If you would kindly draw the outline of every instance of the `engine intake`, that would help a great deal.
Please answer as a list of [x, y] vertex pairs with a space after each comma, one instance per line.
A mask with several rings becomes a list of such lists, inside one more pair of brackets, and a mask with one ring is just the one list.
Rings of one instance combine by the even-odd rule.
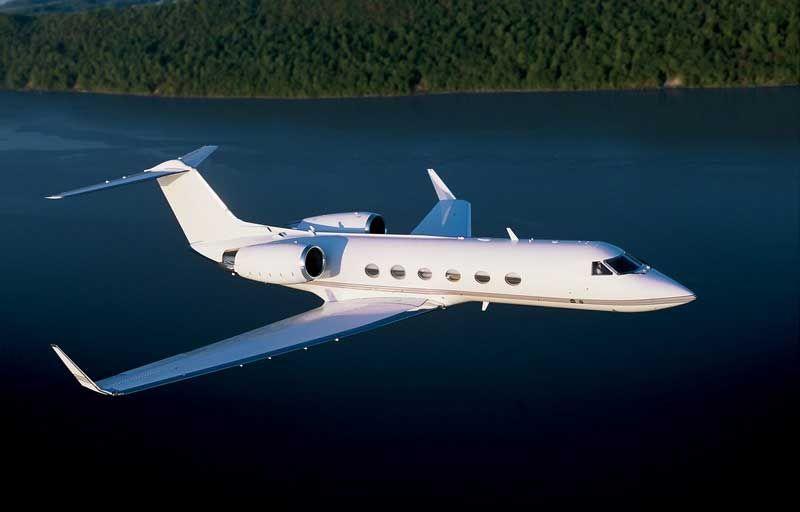
[[325, 269], [326, 264], [325, 255], [321, 248], [317, 246], [307, 246], [303, 251], [301, 255], [301, 261], [303, 265], [301, 270], [309, 280], [320, 277]]

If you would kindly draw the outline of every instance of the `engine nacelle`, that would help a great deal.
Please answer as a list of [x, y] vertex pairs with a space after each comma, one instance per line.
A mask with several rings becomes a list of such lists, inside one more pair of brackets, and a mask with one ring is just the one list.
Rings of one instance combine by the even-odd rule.
[[324, 251], [318, 246], [295, 241], [269, 243], [246, 247], [224, 253], [222, 263], [224, 267], [235, 272], [243, 277], [262, 282], [280, 284], [299, 284], [321, 277], [326, 271], [326, 260]]
[[302, 219], [287, 226], [294, 229], [306, 230], [310, 229], [317, 232], [356, 233], [379, 234], [385, 234], [387, 231], [385, 222], [382, 216], [376, 213], [368, 212], [347, 212], [315, 216]]

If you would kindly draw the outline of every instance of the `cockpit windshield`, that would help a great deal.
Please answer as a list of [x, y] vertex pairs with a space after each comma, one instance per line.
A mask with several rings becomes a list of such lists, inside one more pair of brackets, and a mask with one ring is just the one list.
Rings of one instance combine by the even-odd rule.
[[649, 270], [649, 266], [648, 266], [629, 254], [622, 254], [616, 257], [605, 260], [605, 263], [613, 269], [618, 274], [626, 274], [645, 273]]
[[613, 275], [610, 269], [600, 261], [592, 262], [591, 275], [595, 276], [602, 275]]

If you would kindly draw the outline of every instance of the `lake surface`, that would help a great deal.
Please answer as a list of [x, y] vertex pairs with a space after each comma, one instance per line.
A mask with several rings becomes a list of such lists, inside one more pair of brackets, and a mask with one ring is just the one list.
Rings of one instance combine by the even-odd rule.
[[[750, 90], [462, 95], [383, 99], [299, 101], [193, 100], [0, 92], [0, 248], [5, 257], [0, 311], [2, 350], [0, 381], [7, 449], [4, 464], [15, 469], [12, 484], [86, 486], [89, 473], [93, 485], [204, 486], [274, 499], [348, 495], [447, 496], [486, 499], [560, 494], [636, 494], [758, 489], [753, 480], [779, 486], [779, 461], [789, 458], [791, 417], [796, 408], [798, 317], [798, 198], [800, 155], [800, 88]], [[479, 304], [466, 304], [310, 350], [122, 398], [108, 399], [80, 388], [48, 347], [56, 342], [96, 379], [266, 324], [316, 306], [313, 295], [235, 279], [191, 251], [156, 185], [149, 183], [62, 201], [44, 201], [44, 195], [139, 171], [207, 143], [222, 148], [203, 166], [204, 176], [239, 218], [273, 224], [325, 212], [369, 210], [384, 214], [391, 233], [408, 233], [436, 201], [425, 168], [434, 167], [458, 197], [472, 201], [474, 235], [502, 237], [509, 225], [522, 237], [604, 240], [625, 248], [697, 292], [697, 302], [668, 310], [632, 315], [493, 305], [483, 314]]]

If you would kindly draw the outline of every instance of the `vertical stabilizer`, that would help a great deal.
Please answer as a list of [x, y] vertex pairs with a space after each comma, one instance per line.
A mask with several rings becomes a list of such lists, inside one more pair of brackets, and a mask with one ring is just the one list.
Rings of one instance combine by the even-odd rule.
[[190, 244], [215, 241], [264, 234], [264, 226], [242, 221], [234, 216], [195, 168], [187, 172], [158, 178], [160, 187]]
[[218, 146], [203, 146], [183, 156], [163, 162], [151, 168], [135, 174], [129, 174], [117, 179], [109, 179], [97, 184], [54, 194], [46, 197], [54, 200], [152, 180], [157, 181], [189, 243], [196, 250], [205, 256], [216, 261], [221, 261], [222, 253], [228, 248], [226, 243], [218, 244], [230, 240], [269, 234], [273, 229], [269, 226], [246, 222], [235, 217], [199, 173], [197, 167], [216, 150]]

